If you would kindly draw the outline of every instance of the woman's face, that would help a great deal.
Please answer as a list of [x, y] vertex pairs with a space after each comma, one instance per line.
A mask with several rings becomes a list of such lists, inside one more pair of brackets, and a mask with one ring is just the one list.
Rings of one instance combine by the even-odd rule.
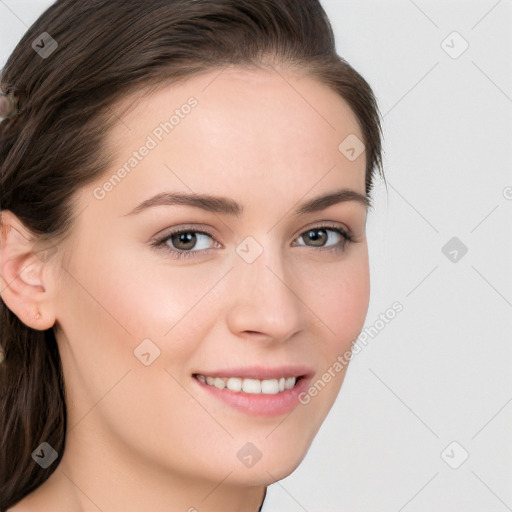
[[[122, 459], [129, 473], [156, 471], [219, 482], [228, 477], [233, 484], [264, 485], [292, 473], [304, 455], [338, 394], [347, 366], [339, 362], [363, 327], [369, 300], [369, 265], [365, 234], [366, 208], [363, 200], [320, 201], [304, 209], [313, 199], [347, 190], [365, 197], [365, 156], [345, 146], [363, 138], [355, 116], [337, 94], [314, 80], [290, 73], [233, 68], [208, 73], [148, 95], [122, 117], [108, 136], [108, 148], [116, 157], [108, 174], [80, 191], [75, 208], [79, 214], [72, 234], [54, 260], [63, 263], [55, 303], [57, 335], [68, 397], [68, 432], [66, 457], [80, 457], [81, 449], [102, 450], [101, 467], [113, 467]], [[209, 200], [171, 200], [174, 194], [217, 197]], [[353, 242], [344, 239], [343, 232], [353, 236]], [[86, 462], [75, 471], [87, 471]], [[307, 392], [320, 379], [314, 392]]]

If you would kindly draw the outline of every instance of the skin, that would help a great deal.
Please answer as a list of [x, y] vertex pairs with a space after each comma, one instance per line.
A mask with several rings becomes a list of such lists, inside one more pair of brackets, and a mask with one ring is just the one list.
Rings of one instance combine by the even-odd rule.
[[[313, 383], [353, 344], [364, 324], [369, 302], [369, 272], [365, 206], [354, 201], [335, 204], [319, 212], [293, 217], [291, 213], [299, 202], [345, 187], [365, 195], [365, 156], [349, 162], [337, 147], [351, 133], [363, 138], [355, 115], [336, 93], [316, 81], [293, 71], [231, 68], [204, 74], [141, 98], [107, 136], [108, 148], [116, 158], [107, 175], [79, 191], [75, 207], [79, 214], [71, 234], [46, 263], [33, 256], [30, 234], [10, 211], [3, 214], [2, 245], [2, 299], [23, 322], [35, 329], [55, 328], [63, 366], [68, 400], [68, 431], [63, 459], [49, 480], [14, 507], [13, 511], [188, 511], [257, 511], [267, 485], [290, 474], [300, 463], [337, 396], [346, 371], [346, 366], [306, 405], [299, 405], [289, 416], [251, 417], [212, 397], [197, 385], [191, 374], [235, 366], [305, 364], [314, 369]], [[149, 133], [193, 95], [199, 105], [119, 184], [100, 201], [93, 194], [145, 141]], [[245, 207], [240, 219], [187, 206], [159, 206], [135, 215], [125, 215], [143, 201], [162, 191], [207, 193], [232, 198]], [[173, 259], [167, 252], [150, 247], [149, 242], [159, 233], [188, 223], [211, 229], [216, 241], [203, 236], [196, 251], [210, 247], [211, 251], [186, 260]], [[321, 251], [307, 232], [326, 220], [350, 231], [356, 240], [339, 252]], [[160, 356], [149, 366], [142, 365], [133, 351], [147, 337], [160, 349]], [[261, 255], [250, 265], [234, 250], [249, 235], [264, 249]], [[248, 441], [256, 445], [264, 457], [250, 469], [241, 463], [236, 454]], [[323, 245], [344, 244], [336, 232], [328, 231]]]

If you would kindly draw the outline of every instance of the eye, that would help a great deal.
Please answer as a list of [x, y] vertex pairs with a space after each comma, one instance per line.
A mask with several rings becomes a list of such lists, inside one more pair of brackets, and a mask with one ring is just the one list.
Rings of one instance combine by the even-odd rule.
[[321, 225], [323, 226], [314, 227], [305, 232], [298, 237], [298, 240], [309, 240], [313, 242], [312, 245], [304, 244], [296, 244], [300, 246], [315, 247], [322, 250], [337, 252], [341, 252], [345, 251], [348, 244], [354, 242], [354, 238], [347, 231], [340, 227], [336, 226], [331, 226]]
[[[157, 249], [162, 249], [171, 255], [174, 259], [189, 258], [208, 253], [212, 250], [212, 242], [221, 246], [210, 232], [187, 228], [182, 228], [166, 234], [152, 242], [151, 246]], [[299, 243], [294, 245], [316, 248], [317, 250], [341, 253], [345, 251], [348, 244], [355, 241], [352, 235], [338, 225], [334, 226], [321, 225], [316, 227], [311, 228], [301, 234], [296, 240], [311, 240], [312, 244]]]
[[195, 253], [199, 252], [204, 253], [209, 251], [208, 242], [208, 238], [216, 242], [212, 234], [205, 231], [201, 231], [194, 229], [181, 229], [167, 234], [162, 238], [153, 242], [152, 246], [165, 250], [177, 259], [196, 256]]

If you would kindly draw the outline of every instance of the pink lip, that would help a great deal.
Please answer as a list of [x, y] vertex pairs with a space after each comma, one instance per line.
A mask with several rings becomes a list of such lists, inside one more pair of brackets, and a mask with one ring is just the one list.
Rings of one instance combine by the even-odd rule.
[[266, 379], [285, 377], [301, 377], [293, 388], [276, 394], [252, 394], [241, 392], [237, 392], [226, 389], [221, 390], [203, 383], [196, 378], [193, 379], [203, 390], [215, 399], [223, 402], [235, 409], [248, 415], [264, 417], [274, 417], [290, 413], [299, 405], [299, 395], [308, 388], [313, 373], [309, 368], [284, 366], [279, 368], [270, 368], [257, 367], [245, 368], [233, 368], [216, 372], [196, 373], [213, 377], [230, 377]]

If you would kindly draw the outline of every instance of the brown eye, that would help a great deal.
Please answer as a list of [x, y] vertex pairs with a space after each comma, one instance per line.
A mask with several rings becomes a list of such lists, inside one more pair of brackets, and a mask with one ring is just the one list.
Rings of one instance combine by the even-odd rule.
[[325, 229], [314, 229], [309, 231], [308, 231], [306, 235], [309, 239], [313, 241], [313, 245], [316, 246], [322, 246], [327, 242], [328, 236]]
[[[343, 252], [348, 244], [354, 241], [352, 236], [343, 229], [336, 227], [319, 226], [308, 230], [301, 235], [297, 240], [302, 240], [306, 243], [298, 244], [299, 245], [316, 248], [328, 251]], [[307, 243], [305, 242], [309, 239], [311, 243]]]
[[200, 256], [211, 250], [216, 242], [213, 236], [207, 232], [193, 229], [181, 229], [167, 234], [152, 243], [152, 246], [170, 253], [176, 259]]
[[172, 240], [174, 247], [181, 250], [186, 250], [193, 249], [197, 241], [197, 237], [193, 232], [183, 232], [176, 234], [174, 234], [167, 239]]
[[210, 234], [203, 232], [192, 230], [184, 230], [172, 233], [162, 240], [162, 243], [166, 243], [171, 250], [184, 251], [190, 251], [194, 249], [198, 251], [209, 249], [208, 243], [208, 239], [213, 240], [213, 238]]

